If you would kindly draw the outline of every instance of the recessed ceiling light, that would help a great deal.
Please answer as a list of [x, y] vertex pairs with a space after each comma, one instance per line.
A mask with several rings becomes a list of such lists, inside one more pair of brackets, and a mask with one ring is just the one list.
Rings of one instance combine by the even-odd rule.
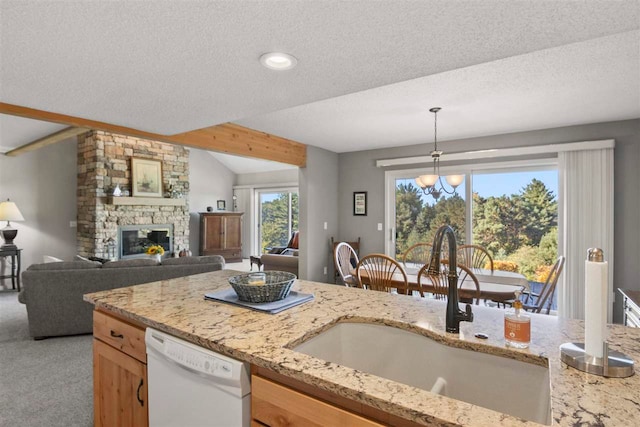
[[275, 52], [266, 53], [261, 56], [260, 59], [261, 64], [267, 68], [275, 70], [287, 70], [291, 69], [295, 67], [297, 63], [297, 59], [291, 55], [285, 53]]

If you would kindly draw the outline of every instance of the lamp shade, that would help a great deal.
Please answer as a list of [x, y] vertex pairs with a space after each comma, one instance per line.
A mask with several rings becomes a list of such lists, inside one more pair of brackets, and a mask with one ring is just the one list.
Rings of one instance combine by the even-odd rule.
[[24, 221], [24, 218], [17, 206], [14, 202], [8, 200], [0, 203], [0, 221]]
[[450, 175], [445, 177], [448, 184], [455, 188], [460, 185], [463, 181], [464, 179], [464, 175]]
[[438, 180], [438, 175], [422, 175], [417, 178], [416, 177], [416, 182], [421, 188], [430, 187], [434, 185]]

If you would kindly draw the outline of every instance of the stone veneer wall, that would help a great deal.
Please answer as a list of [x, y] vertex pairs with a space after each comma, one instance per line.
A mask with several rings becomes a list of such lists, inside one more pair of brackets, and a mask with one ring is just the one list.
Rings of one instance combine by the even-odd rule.
[[[189, 209], [188, 205], [189, 177], [189, 153], [188, 148], [156, 141], [98, 131], [93, 131], [78, 137], [78, 174], [77, 207], [78, 216], [77, 241], [78, 254], [85, 256], [107, 257], [106, 242], [110, 238], [117, 242], [117, 225], [173, 224], [174, 228], [173, 250], [189, 247]], [[185, 206], [114, 205], [108, 203], [108, 197], [118, 183], [121, 190], [132, 192], [131, 179], [131, 157], [150, 159], [162, 161], [163, 188], [166, 194], [170, 184], [187, 200]]]

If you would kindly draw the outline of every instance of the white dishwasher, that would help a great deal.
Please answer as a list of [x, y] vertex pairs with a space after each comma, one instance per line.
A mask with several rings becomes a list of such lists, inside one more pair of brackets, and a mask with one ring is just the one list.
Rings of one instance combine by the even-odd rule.
[[248, 364], [239, 361], [203, 348], [154, 329], [147, 328], [145, 336], [147, 355], [149, 422], [150, 427], [202, 427], [206, 426], [225, 427], [241, 427], [250, 426], [250, 384]]

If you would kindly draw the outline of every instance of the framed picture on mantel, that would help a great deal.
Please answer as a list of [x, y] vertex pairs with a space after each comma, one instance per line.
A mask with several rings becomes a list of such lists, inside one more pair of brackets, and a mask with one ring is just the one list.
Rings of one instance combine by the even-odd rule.
[[162, 162], [154, 160], [138, 158], [131, 158], [132, 172], [132, 195], [142, 197], [163, 197], [162, 178]]
[[367, 191], [361, 191], [359, 192], [353, 192], [353, 215], [358, 216], [367, 216]]

